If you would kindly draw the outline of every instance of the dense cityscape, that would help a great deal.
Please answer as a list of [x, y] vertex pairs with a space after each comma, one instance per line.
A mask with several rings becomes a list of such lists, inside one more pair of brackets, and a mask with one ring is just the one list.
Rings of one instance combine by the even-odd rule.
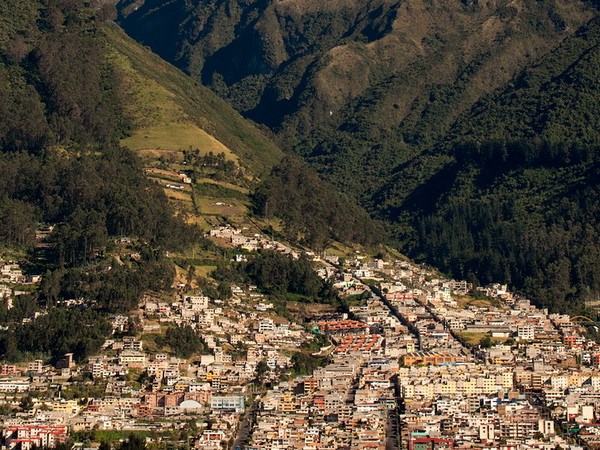
[[[235, 259], [243, 260], [252, 252], [272, 249], [296, 259], [303, 254], [313, 260], [319, 276], [330, 281], [347, 306], [345, 313], [325, 305], [305, 305], [311, 310], [305, 323], [291, 321], [276, 312], [270, 298], [251, 285], [233, 285], [228, 300], [208, 297], [201, 292], [180, 292], [172, 302], [147, 295], [133, 314], [112, 316], [113, 336], [103, 344], [101, 353], [77, 364], [69, 353], [51, 366], [38, 359], [22, 365], [2, 364], [0, 383], [3, 435], [6, 448], [28, 450], [37, 446], [53, 447], [68, 440], [94, 447], [90, 437], [139, 433], [155, 445], [170, 441], [203, 449], [330, 449], [539, 448], [575, 448], [600, 444], [600, 428], [596, 422], [600, 393], [600, 345], [586, 337], [587, 329], [576, 317], [548, 313], [497, 284], [475, 288], [464, 281], [448, 280], [429, 268], [404, 259], [382, 260], [357, 253], [347, 258], [302, 251], [258, 234], [248, 234], [230, 227], [218, 227], [209, 234], [215, 242], [240, 249]], [[156, 351], [156, 335], [167, 325], [193, 330], [205, 344], [202, 354], [190, 359]], [[25, 288], [40, 281], [38, 276], [24, 276], [18, 264], [4, 261], [1, 272], [3, 302], [9, 307]], [[69, 307], [81, 307], [75, 299]]]

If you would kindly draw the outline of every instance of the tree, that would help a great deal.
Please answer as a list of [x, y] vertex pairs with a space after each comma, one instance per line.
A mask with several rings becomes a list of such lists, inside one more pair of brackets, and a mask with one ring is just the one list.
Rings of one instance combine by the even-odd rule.
[[146, 450], [146, 442], [144, 438], [136, 434], [130, 434], [129, 437], [118, 446], [117, 450]]
[[57, 300], [59, 296], [61, 287], [61, 282], [65, 272], [59, 269], [54, 271], [47, 270], [45, 274], [42, 278], [40, 286], [40, 291], [42, 295], [46, 300], [48, 304], [54, 304]]
[[305, 256], [295, 259], [291, 256], [272, 251], [260, 251], [251, 256], [248, 262], [226, 267], [222, 266], [217, 268], [211, 275], [220, 282], [249, 282], [256, 285], [262, 290], [271, 294], [284, 296], [289, 293], [305, 297], [298, 300], [313, 301], [317, 298], [321, 301], [337, 302], [337, 298], [329, 283], [320, 278], [315, 271], [312, 261]]
[[231, 298], [232, 297], [231, 284], [226, 282], [220, 282], [217, 287], [217, 291], [219, 299], [227, 300]]
[[269, 368], [265, 360], [260, 360], [257, 365], [255, 371], [255, 379], [257, 383], [262, 385], [264, 383], [264, 379], [265, 375], [269, 372]]
[[487, 336], [482, 337], [479, 342], [479, 346], [482, 348], [491, 348], [493, 344], [493, 342], [490, 336], [489, 335], [485, 335]]
[[352, 242], [370, 245], [382, 242], [385, 234], [356, 203], [339, 193], [333, 187], [319, 178], [317, 174], [296, 158], [287, 155], [278, 165], [274, 167], [269, 175], [257, 188], [252, 196], [254, 212], [265, 217], [277, 217], [283, 220], [286, 225], [286, 233], [288, 238], [323, 251], [334, 239], [347, 243]]
[[176, 355], [184, 358], [189, 358], [195, 353], [205, 350], [206, 345], [202, 338], [194, 331], [192, 327], [188, 325], [182, 326], [170, 327], [165, 334], [164, 343], [172, 348], [172, 349]]
[[191, 284], [195, 276], [195, 267], [192, 265], [191, 264], [187, 271], [186, 278], [187, 286], [191, 287]]
[[33, 400], [29, 395], [24, 397], [23, 398], [19, 404], [20, 408], [24, 411], [29, 411], [33, 408], [34, 404]]
[[315, 357], [303, 352], [297, 352], [292, 355], [292, 364], [293, 370], [296, 375], [311, 375], [314, 371], [314, 370], [327, 364], [327, 358], [321, 357]]

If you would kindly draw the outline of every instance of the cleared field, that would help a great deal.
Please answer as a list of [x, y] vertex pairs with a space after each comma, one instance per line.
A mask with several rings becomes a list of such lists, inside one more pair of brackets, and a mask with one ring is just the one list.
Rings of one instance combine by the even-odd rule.
[[155, 168], [145, 168], [144, 171], [148, 177], [174, 181], [181, 183], [181, 180], [178, 173], [170, 170], [159, 169]]
[[224, 153], [227, 160], [237, 161], [236, 157], [229, 149], [216, 139], [198, 127], [190, 123], [178, 123], [172, 122], [154, 126], [141, 128], [135, 131], [131, 136], [126, 138], [121, 141], [122, 145], [136, 151], [145, 151], [142, 155], [146, 157], [161, 157], [163, 150], [180, 151], [186, 150], [190, 148], [199, 149], [201, 154], [216, 153]]
[[238, 216], [247, 214], [248, 208], [239, 201], [228, 199], [221, 201], [214, 199], [200, 198], [196, 196], [196, 202], [200, 210], [200, 214], [231, 216]]
[[467, 306], [471, 306], [488, 307], [493, 306], [493, 301], [486, 299], [476, 298], [465, 296], [456, 296], [455, 299], [457, 303], [460, 308], [466, 308]]
[[165, 191], [166, 194], [169, 198], [184, 202], [188, 202], [191, 204], [193, 203], [189, 192], [181, 191], [177, 191], [166, 188]]
[[325, 251], [327, 254], [344, 258], [354, 254], [354, 249], [346, 245], [344, 245], [338, 242], [333, 242]]
[[242, 191], [223, 186], [223, 185], [208, 183], [197, 183], [194, 187], [194, 192], [201, 198], [209, 198], [224, 202], [235, 201], [241, 202], [245, 204], [249, 203], [249, 199], [248, 194]]
[[[464, 332], [462, 333], [457, 333], [457, 335], [464, 339], [470, 345], [474, 346], [478, 345], [482, 338], [490, 334], [483, 332]], [[499, 338], [491, 337], [491, 343], [501, 343], [505, 342], [508, 338]]]
[[249, 194], [249, 189], [227, 182], [223, 181], [214, 180], [210, 178], [200, 178], [198, 181], [202, 183], [218, 185], [232, 190], [236, 190], [245, 194]]
[[202, 217], [194, 214], [188, 217], [186, 221], [188, 224], [197, 226], [201, 230], [206, 233], [219, 224], [218, 222], [213, 224], [209, 220], [209, 218]]
[[121, 76], [123, 91], [127, 99], [124, 105], [125, 113], [135, 126], [132, 135], [122, 140], [121, 144], [135, 151], [146, 150], [171, 150], [182, 151], [190, 148], [199, 149], [201, 153], [205, 154], [209, 152], [225, 154], [227, 159], [237, 161], [237, 157], [224, 145], [217, 139], [199, 127], [195, 120], [189, 116], [179, 103], [176, 95], [154, 80], [145, 76], [139, 71], [135, 69], [129, 57], [114, 50], [110, 56], [114, 66]]
[[217, 268], [217, 266], [195, 266], [195, 275], [207, 278], [209, 274]]

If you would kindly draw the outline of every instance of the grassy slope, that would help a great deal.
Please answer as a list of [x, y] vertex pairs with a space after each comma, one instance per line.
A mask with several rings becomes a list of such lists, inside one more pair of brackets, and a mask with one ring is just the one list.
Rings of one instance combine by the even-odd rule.
[[131, 135], [122, 140], [123, 145], [137, 152], [151, 168], [146, 174], [154, 181], [163, 186], [170, 201], [189, 223], [193, 223], [206, 230], [224, 221], [246, 225], [249, 201], [248, 189], [215, 180], [203, 180], [194, 185], [186, 185], [184, 190], [171, 189], [166, 184], [181, 184], [177, 174], [189, 167], [182, 165], [183, 151], [191, 147], [205, 153], [224, 153], [226, 158], [244, 168], [245, 174], [251, 178], [262, 177], [284, 156], [280, 149], [249, 122], [209, 90], [195, 82], [182, 72], [131, 39], [116, 26], [111, 26], [104, 29], [109, 48], [109, 58], [118, 76], [126, 115], [132, 124]]
[[124, 95], [127, 100], [126, 111], [135, 126], [132, 135], [122, 143], [135, 150], [160, 150], [150, 156], [159, 156], [162, 151], [178, 151], [193, 147], [206, 151], [223, 152], [259, 177], [267, 172], [282, 156], [282, 152], [271, 141], [224, 102], [205, 88], [197, 84], [184, 74], [129, 38], [117, 26], [104, 29], [111, 48], [111, 57], [118, 74], [122, 75]]

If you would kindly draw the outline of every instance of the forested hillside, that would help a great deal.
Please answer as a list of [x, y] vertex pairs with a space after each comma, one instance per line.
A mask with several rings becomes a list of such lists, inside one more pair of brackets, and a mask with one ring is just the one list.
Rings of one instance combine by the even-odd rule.
[[160, 190], [145, 179], [135, 156], [119, 147], [118, 140], [127, 133], [130, 125], [123, 115], [115, 75], [105, 57], [104, 42], [98, 29], [103, 11], [83, 9], [75, 2], [55, 0], [40, 6], [34, 2], [20, 2], [17, 8], [3, 8], [3, 22], [8, 24], [0, 42], [2, 61], [0, 68], [0, 88], [3, 100], [0, 109], [2, 120], [0, 132], [0, 178], [4, 221], [3, 236], [7, 244], [31, 245], [34, 222], [59, 223], [54, 234], [62, 261], [68, 264], [82, 263], [93, 257], [95, 252], [104, 247], [107, 236], [130, 235], [153, 241], [160, 245], [177, 245], [179, 231], [186, 232], [182, 223], [173, 218]]
[[356, 205], [354, 201], [336, 191], [334, 187], [323, 181], [306, 165], [294, 157], [286, 156], [257, 187], [253, 195], [254, 210], [257, 215], [269, 218], [276, 217], [284, 221], [286, 238], [318, 250], [324, 250], [334, 241], [345, 243], [356, 243], [371, 247], [386, 242], [385, 234], [382, 227], [375, 223], [362, 208]]
[[454, 120], [481, 97], [504, 84], [521, 69], [553, 48], [594, 14], [591, 7], [583, 1], [513, 1], [483, 2], [450, 0], [397, 2], [390, 0], [359, 1], [335, 0], [324, 2], [309, 0], [246, 2], [238, 0], [192, 2], [181, 0], [121, 0], [120, 5], [120, 22], [129, 34], [210, 87], [246, 116], [269, 127], [277, 133], [284, 148], [304, 156], [336, 185], [371, 206], [370, 196], [393, 175], [393, 168], [409, 160], [446, 133]]
[[413, 253], [432, 261], [442, 269], [483, 281], [504, 280], [522, 289], [541, 303], [562, 311], [581, 306], [583, 301], [597, 299], [600, 292], [600, 153], [599, 112], [600, 72], [600, 20], [594, 19], [537, 64], [533, 65], [514, 78], [506, 87], [478, 102], [473, 109], [458, 120], [444, 141], [397, 171], [395, 182], [380, 192], [377, 202], [389, 218], [401, 217], [416, 233], [407, 241]]
[[[173, 275], [171, 267], [163, 258], [164, 251], [198, 239], [199, 234], [174, 215], [161, 189], [146, 179], [137, 156], [119, 146], [119, 139], [129, 131], [131, 125], [124, 116], [115, 73], [106, 57], [104, 37], [99, 29], [106, 18], [106, 9], [83, 8], [79, 1], [52, 0], [44, 2], [3, 3], [1, 10], [2, 32], [0, 36], [0, 88], [2, 100], [0, 107], [0, 248], [27, 254], [33, 270], [45, 272], [39, 296], [19, 298], [19, 307], [1, 313], [9, 328], [0, 335], [0, 354], [15, 359], [27, 352], [44, 352], [56, 355], [72, 350], [79, 359], [102, 345], [102, 336], [110, 331], [98, 314], [127, 310], [136, 305], [144, 290], [154, 287], [170, 287]], [[125, 236], [138, 242], [140, 258], [116, 266], [104, 257], [110, 254], [116, 236]], [[84, 298], [95, 312], [84, 313], [71, 309], [52, 312], [57, 299]], [[44, 247], [36, 245], [35, 230], [45, 223], [52, 230]], [[49, 315], [33, 324], [22, 323], [22, 319], [41, 307], [46, 307]], [[73, 323], [88, 324], [89, 331], [83, 336]]]

